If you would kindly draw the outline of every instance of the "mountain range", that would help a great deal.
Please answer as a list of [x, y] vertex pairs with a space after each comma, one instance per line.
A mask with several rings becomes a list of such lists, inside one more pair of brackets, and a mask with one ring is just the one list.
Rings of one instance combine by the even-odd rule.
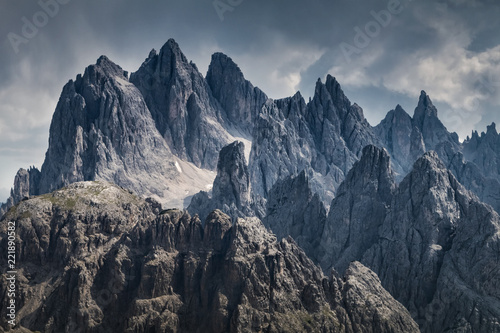
[[[349, 101], [335, 77], [317, 80], [314, 95], [307, 103], [300, 93], [275, 101], [247, 80], [237, 65], [225, 54], [215, 52], [205, 76], [188, 60], [174, 40], [169, 40], [158, 52], [153, 49], [138, 70], [130, 75], [104, 55], [64, 86], [50, 125], [49, 145], [42, 168], [19, 169], [9, 199], [1, 206], [0, 243], [7, 247], [7, 221], [16, 221], [19, 262], [19, 324], [26, 329], [50, 332], [292, 332], [415, 332], [500, 332], [500, 151], [500, 137], [493, 123], [481, 134], [474, 132], [462, 142], [442, 124], [428, 94], [422, 91], [412, 117], [398, 104], [377, 126], [370, 126], [358, 104]], [[0, 293], [5, 296], [6, 283], [0, 282]]]

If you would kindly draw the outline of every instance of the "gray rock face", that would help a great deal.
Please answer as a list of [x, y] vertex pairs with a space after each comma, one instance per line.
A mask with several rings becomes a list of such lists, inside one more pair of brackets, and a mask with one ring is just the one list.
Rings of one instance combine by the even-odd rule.
[[486, 178], [495, 179], [500, 182], [500, 136], [497, 131], [495, 123], [492, 123], [487, 129], [486, 133], [482, 132], [480, 137], [476, 131], [473, 132], [472, 137], [465, 141], [463, 152], [466, 159], [476, 164]]
[[251, 196], [250, 189], [249, 173], [244, 153], [244, 143], [236, 141], [221, 149], [217, 166], [217, 175], [214, 181], [212, 191], [212, 196], [203, 191], [194, 196], [188, 209], [191, 214], [198, 214], [203, 220], [211, 212], [217, 208], [234, 218], [239, 217], [256, 216], [252, 209], [253, 203]]
[[291, 175], [295, 175], [309, 166], [313, 153], [310, 142], [300, 136], [294, 124], [286, 118], [283, 113], [272, 100], [268, 100], [262, 110], [254, 126], [254, 130], [252, 148], [250, 155], [249, 170], [252, 183], [252, 192], [266, 198], [274, 183]]
[[206, 81], [193, 63], [189, 62], [174, 40], [170, 39], [161, 49], [158, 55], [154, 49], [137, 72], [131, 74], [130, 81], [140, 90], [155, 121], [156, 126], [165, 139], [174, 154], [183, 159], [193, 163], [199, 167], [214, 170], [217, 164], [218, 153], [223, 146], [230, 142], [230, 138], [223, 126], [228, 121], [224, 118], [224, 113], [217, 101], [213, 97]]
[[[211, 213], [204, 228], [199, 220], [176, 209], [160, 213], [155, 206], [113, 185], [86, 182], [74, 184], [59, 191], [22, 202], [8, 213], [0, 225], [0, 244], [5, 245], [8, 220], [16, 223], [19, 249], [17, 321], [28, 330], [67, 332], [149, 332], [153, 331], [178, 332], [418, 332], [418, 328], [405, 309], [382, 288], [376, 275], [359, 263], [352, 263], [343, 279], [334, 274], [328, 279], [291, 239], [278, 242], [257, 218], [240, 219], [233, 225], [229, 217], [218, 211]], [[6, 285], [4, 279], [0, 283], [0, 292], [5, 295]], [[5, 325], [5, 314], [0, 319]], [[0, 262], [5, 265], [5, 257]]]
[[395, 188], [394, 177], [390, 165], [390, 158], [387, 152], [374, 146], [368, 146], [364, 148], [362, 157], [354, 166], [348, 174], [345, 181], [339, 187], [336, 198], [332, 201], [327, 222], [325, 223], [324, 230], [316, 235], [320, 237], [320, 243], [317, 249], [317, 254], [320, 264], [325, 271], [329, 271], [333, 267], [342, 273], [348, 266], [350, 262], [361, 259], [366, 251], [379, 241], [378, 231], [388, 213]]
[[234, 203], [238, 207], [244, 207], [249, 205], [250, 199], [250, 185], [247, 166], [244, 153], [244, 144], [237, 141], [225, 147], [220, 151], [218, 164], [217, 166], [218, 174], [214, 181], [213, 196], [216, 197], [221, 204], [230, 204]]
[[307, 106], [300, 94], [276, 102], [268, 101], [264, 107], [254, 126], [253, 143], [249, 166], [253, 190], [263, 197], [267, 197], [269, 191], [276, 182], [290, 176], [295, 176], [304, 169], [308, 169], [311, 176], [310, 180], [313, 190], [320, 195], [321, 200], [325, 203], [330, 203], [335, 191], [356, 160], [361, 156], [362, 148], [369, 144], [383, 145], [364, 117], [361, 108], [347, 99], [337, 81], [329, 75], [325, 84], [318, 80], [314, 98]]
[[[439, 119], [437, 115], [437, 110], [428, 96], [425, 91], [422, 91], [419, 100], [418, 105], [414, 111], [414, 115], [412, 120], [413, 126], [417, 127], [420, 131], [424, 140], [425, 146], [427, 151], [433, 150], [437, 150], [438, 146], [446, 142], [448, 142], [454, 146], [458, 150], [459, 145], [457, 133], [449, 133], [446, 128]], [[444, 155], [440, 157], [444, 160]]]
[[10, 196], [6, 202], [0, 206], [0, 217], [4, 214], [13, 206], [22, 200], [31, 196], [39, 194], [40, 172], [36, 167], [32, 167], [27, 170], [25, 169], [19, 169], [15, 177], [14, 186], [11, 190]]
[[[373, 130], [364, 117], [362, 109], [356, 104], [352, 104], [344, 94], [338, 82], [332, 76], [328, 75], [324, 85], [318, 80], [316, 87], [315, 94], [311, 102], [308, 106], [308, 112], [306, 117], [318, 147], [325, 157], [328, 163], [333, 162], [343, 170], [345, 174], [349, 171], [356, 159], [355, 157], [360, 157], [364, 147], [369, 144], [375, 144], [380, 146], [380, 142]], [[343, 151], [330, 144], [337, 142], [344, 143], [345, 148], [347, 148], [354, 157], [347, 161], [339, 157], [338, 151]]]
[[263, 220], [264, 225], [272, 230], [278, 239], [285, 238], [291, 236], [313, 261], [317, 261], [315, 249], [319, 246], [319, 240], [318, 235], [322, 234], [326, 218], [326, 210], [318, 194], [312, 192], [307, 173], [303, 171], [296, 177], [289, 177], [276, 183], [271, 190], [268, 197], [266, 208], [266, 214]]
[[262, 107], [268, 98], [259, 88], [255, 87], [248, 81], [244, 77], [241, 71], [231, 58], [221, 53], [214, 53], [206, 76], [206, 80], [211, 89], [213, 95], [218, 101], [225, 111], [227, 118], [231, 124], [245, 134], [251, 136], [255, 121]]
[[156, 129], [155, 124], [139, 90], [127, 80], [127, 76], [121, 68], [103, 56], [98, 60], [96, 65], [88, 66], [83, 76], [78, 76], [76, 80], [68, 82], [64, 88], [51, 123], [48, 151], [41, 172], [39, 193], [47, 193], [77, 181], [90, 180], [103, 180], [115, 183], [132, 190], [141, 195], [163, 197], [168, 186], [164, 184], [157, 184], [159, 179], [166, 181], [179, 177], [179, 173], [174, 165], [173, 156], [165, 142]]
[[[491, 287], [500, 282], [500, 267], [495, 262], [500, 253], [500, 218], [490, 207], [479, 202], [478, 198], [466, 190], [446, 168], [435, 152], [427, 153], [415, 163], [413, 170], [404, 179], [396, 190], [390, 176], [390, 165], [386, 154], [375, 147], [365, 149], [366, 155], [354, 167], [345, 183], [340, 187], [338, 197], [333, 200], [323, 234], [326, 239], [321, 242], [328, 256], [323, 257], [323, 267], [331, 252], [331, 264], [343, 268], [351, 260], [358, 260], [378, 274], [384, 287], [398, 300], [407, 307], [424, 332], [463, 331], [482, 332], [499, 330], [500, 301], [497, 290]], [[379, 156], [379, 162], [368, 163], [368, 156]]]
[[500, 212], [500, 182], [495, 178], [487, 178], [475, 163], [466, 161], [462, 153], [458, 153], [454, 156], [453, 156], [447, 167], [455, 176], [460, 183], [466, 188], [471, 191], [479, 197], [481, 201], [492, 206], [497, 212]]
[[[378, 273], [383, 283], [397, 299], [401, 301], [419, 321], [424, 331], [444, 331], [453, 329], [459, 331], [469, 327], [474, 331], [500, 331], [498, 320], [500, 300], [497, 292], [490, 288], [491, 284], [499, 282], [498, 265], [490, 266], [500, 253], [498, 245], [499, 217], [492, 209], [481, 203], [462, 186], [444, 166], [435, 153], [429, 153], [416, 162], [414, 169], [402, 182], [393, 200], [391, 212], [379, 232], [381, 239], [380, 244], [366, 253], [363, 260]], [[474, 305], [476, 297], [474, 294], [479, 294], [492, 300], [484, 305]], [[438, 316], [436, 308], [447, 318], [434, 320]], [[475, 311], [481, 319], [469, 315]]]
[[376, 134], [381, 138], [384, 145], [388, 150], [392, 158], [396, 163], [393, 164], [396, 172], [400, 175], [401, 179], [410, 171], [415, 161], [424, 154], [426, 150], [424, 141], [420, 130], [413, 124], [412, 119], [402, 108], [399, 104], [393, 111], [392, 109], [375, 129]]

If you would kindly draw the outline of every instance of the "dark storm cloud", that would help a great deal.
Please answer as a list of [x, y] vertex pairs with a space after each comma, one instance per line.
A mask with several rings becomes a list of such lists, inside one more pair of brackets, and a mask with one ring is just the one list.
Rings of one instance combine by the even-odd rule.
[[[17, 53], [8, 38], [10, 31], [21, 36], [25, 19], [31, 22], [43, 8], [38, 1], [3, 1], [0, 13], [0, 102], [0, 160], [0, 188], [10, 186], [14, 173], [18, 168], [41, 163], [46, 147], [50, 119], [63, 85], [104, 53], [126, 70], [135, 71], [153, 47], [158, 49], [170, 38], [176, 39], [187, 57], [195, 62], [203, 73], [207, 70], [211, 53], [222, 50], [239, 64], [247, 78], [273, 98], [284, 97], [300, 89], [306, 98], [313, 93], [316, 80], [330, 73], [338, 78], [349, 98], [363, 107], [370, 122], [374, 125], [399, 102], [412, 115], [421, 88], [426, 90], [438, 106], [449, 127], [462, 135], [470, 132], [472, 124], [483, 127], [486, 121], [498, 120], [500, 88], [495, 75], [500, 74], [500, 37], [499, 6], [497, 0], [400, 0], [400, 10], [370, 38], [367, 46], [356, 45], [356, 27], [364, 32], [371, 22], [377, 22], [375, 16], [395, 5], [398, 0], [324, 0], [308, 1], [286, 0], [221, 0], [227, 11], [217, 11], [212, 0], [156, 1], [136, 1], [60, 0], [59, 8], [27, 43], [19, 44]], [[360, 51], [348, 57], [340, 46], [349, 44]], [[20, 152], [15, 156], [1, 149]], [[30, 144], [33, 134], [37, 139], [37, 144]], [[58, 0], [41, 0], [45, 3]]]

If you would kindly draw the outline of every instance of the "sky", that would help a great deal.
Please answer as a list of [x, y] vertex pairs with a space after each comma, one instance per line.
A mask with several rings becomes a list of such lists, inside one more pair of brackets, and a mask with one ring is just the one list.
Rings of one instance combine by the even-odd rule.
[[315, 82], [329, 74], [337, 78], [348, 98], [362, 107], [366, 118], [374, 126], [380, 122], [387, 112], [399, 104], [412, 116], [421, 90], [425, 90], [438, 108], [439, 117], [450, 131], [456, 131], [462, 140], [474, 130], [484, 131], [491, 122], [500, 122], [500, 0], [310, 0], [185, 0], [181, 1], [89, 0], [0, 0], [0, 202], [7, 198], [17, 169], [32, 166], [41, 167], [47, 147], [50, 122], [63, 86], [69, 80], [74, 78], [103, 54], [129, 72], [135, 72], [153, 48], [158, 50], [170, 37], [176, 40], [187, 57], [197, 65], [205, 76], [212, 53], [221, 51], [230, 56], [240, 67], [246, 78], [274, 99], [290, 96], [299, 90], [306, 99], [313, 95]]

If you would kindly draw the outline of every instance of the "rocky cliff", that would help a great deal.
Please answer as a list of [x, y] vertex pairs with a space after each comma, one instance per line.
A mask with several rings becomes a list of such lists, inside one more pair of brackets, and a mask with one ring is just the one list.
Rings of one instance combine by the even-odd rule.
[[239, 130], [248, 136], [252, 136], [253, 126], [258, 115], [262, 107], [267, 100], [267, 96], [258, 88], [253, 86], [249, 81], [245, 79], [243, 74], [239, 68], [230, 57], [222, 53], [214, 53], [206, 76], [206, 80], [213, 94], [224, 110], [227, 118], [234, 128]]
[[254, 126], [252, 151], [249, 165], [253, 190], [264, 198], [276, 182], [289, 176], [296, 177], [303, 169], [308, 169], [311, 176], [311, 186], [325, 204], [329, 204], [338, 186], [361, 154], [363, 147], [369, 144], [382, 145], [382, 143], [364, 117], [362, 109], [348, 100], [336, 79], [328, 75], [325, 84], [318, 80], [313, 98], [307, 105], [299, 93], [290, 98], [266, 103]]
[[141, 92], [155, 122], [157, 128], [174, 154], [183, 159], [193, 163], [198, 167], [209, 169], [215, 169], [219, 150], [230, 141], [230, 137], [224, 128], [226, 120], [222, 109], [212, 95], [211, 91], [205, 79], [198, 70], [195, 64], [189, 62], [174, 40], [170, 39], [161, 49], [159, 53], [153, 50], [137, 72], [131, 74], [130, 80]]
[[374, 146], [368, 146], [364, 148], [362, 157], [354, 166], [348, 174], [346, 180], [340, 185], [336, 198], [332, 201], [328, 217], [323, 230], [316, 235], [320, 240], [317, 249], [317, 259], [326, 272], [334, 266], [341, 272], [345, 270], [351, 261], [360, 260], [367, 249], [371, 248], [379, 239], [378, 231], [389, 211], [395, 188], [394, 176], [390, 164], [390, 158], [387, 152]]
[[261, 215], [256, 213], [255, 208], [255, 201], [251, 195], [250, 186], [249, 174], [244, 152], [244, 143], [236, 141], [221, 149], [217, 166], [217, 175], [214, 181], [211, 194], [205, 191], [201, 191], [193, 197], [191, 203], [187, 209], [191, 215], [198, 214], [203, 222], [212, 210], [218, 209], [234, 218]]
[[[24, 201], [10, 210], [0, 224], [0, 244], [5, 245], [8, 220], [16, 223], [18, 260], [18, 323], [27, 329], [48, 332], [152, 332], [261, 332], [417, 332], [418, 328], [405, 308], [391, 297], [381, 286], [376, 275], [358, 262], [351, 264], [342, 279], [335, 272], [329, 277], [324, 276], [292, 239], [278, 241], [256, 218], [239, 219], [233, 224], [228, 216], [215, 210], [202, 227], [200, 220], [178, 210], [161, 212], [154, 201], [145, 201], [125, 190], [109, 184], [96, 182], [84, 182], [74, 184], [55, 192]], [[0, 281], [0, 292], [5, 295], [6, 281]], [[5, 314], [1, 325], [5, 327]]]
[[146, 186], [156, 181], [155, 176], [162, 177], [165, 181], [176, 179], [180, 174], [175, 167], [172, 153], [156, 129], [155, 124], [139, 90], [128, 81], [127, 74], [118, 66], [104, 56], [99, 58], [96, 64], [88, 67], [83, 76], [78, 76], [76, 80], [68, 82], [64, 88], [55, 111], [50, 128], [49, 147], [41, 170], [40, 193], [47, 193], [66, 185], [79, 181], [101, 179], [119, 184], [141, 194], [162, 196], [166, 186], [152, 187]]
[[[328, 268], [330, 264], [343, 270], [352, 260], [358, 260], [378, 274], [384, 287], [408, 308], [424, 332], [463, 331], [492, 332], [500, 330], [498, 324], [500, 299], [492, 286], [500, 282], [500, 267], [495, 262], [500, 253], [500, 218], [492, 208], [480, 202], [477, 197], [465, 189], [446, 168], [435, 152], [427, 153], [415, 163], [413, 169], [396, 188], [392, 178], [387, 154], [373, 147], [365, 149], [365, 155], [354, 167], [345, 183], [340, 187], [339, 196], [333, 200], [322, 237], [322, 249], [326, 255], [321, 259], [322, 266]], [[489, 300], [486, 302], [478, 302], [479, 298]]]

